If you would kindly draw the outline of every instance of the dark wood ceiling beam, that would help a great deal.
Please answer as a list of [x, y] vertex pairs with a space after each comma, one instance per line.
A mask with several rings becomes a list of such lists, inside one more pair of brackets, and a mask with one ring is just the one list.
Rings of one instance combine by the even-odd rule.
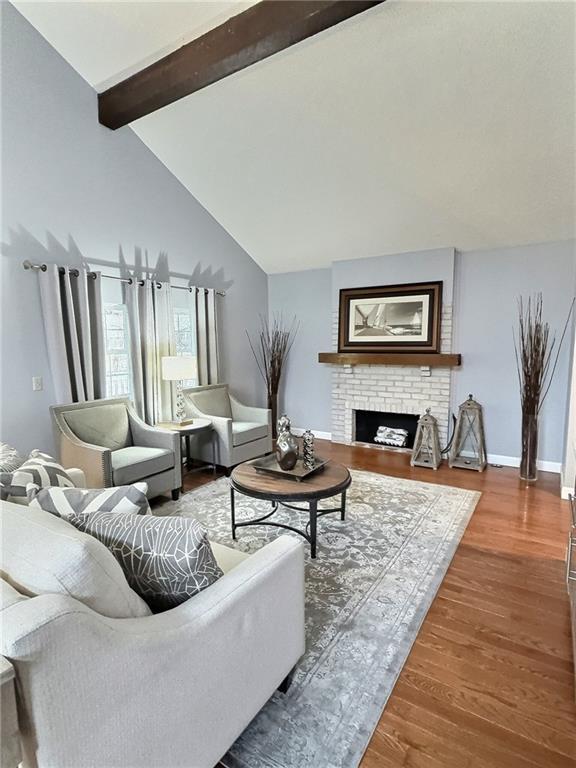
[[250, 8], [102, 93], [98, 95], [99, 122], [112, 129], [116, 129], [157, 110], [270, 56], [383, 2], [385, 0], [264, 0]]

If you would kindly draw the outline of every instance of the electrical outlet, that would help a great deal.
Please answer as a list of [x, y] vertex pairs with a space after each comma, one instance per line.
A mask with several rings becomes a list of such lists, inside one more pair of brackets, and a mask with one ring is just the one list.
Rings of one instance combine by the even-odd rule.
[[42, 391], [43, 389], [43, 380], [41, 376], [34, 376], [36, 377], [32, 377], [32, 390], [35, 391]]
[[430, 377], [431, 375], [431, 371], [430, 366], [421, 366], [420, 369], [422, 378], [423, 377]]

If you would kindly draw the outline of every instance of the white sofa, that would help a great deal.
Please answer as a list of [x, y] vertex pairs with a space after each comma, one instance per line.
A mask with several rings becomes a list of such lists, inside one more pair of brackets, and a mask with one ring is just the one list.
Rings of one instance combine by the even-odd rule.
[[287, 677], [304, 651], [304, 575], [303, 546], [292, 537], [282, 536], [250, 556], [214, 543], [214, 553], [225, 574], [212, 586], [170, 611], [155, 616], [130, 588], [118, 563], [104, 545], [57, 517], [33, 508], [3, 502], [0, 509], [2, 528], [0, 602], [2, 634], [0, 652], [15, 666], [19, 716], [25, 768], [213, 768], [254, 716]]
[[[205, 418], [210, 420], [216, 433], [216, 463], [228, 469], [240, 463], [272, 452], [272, 432], [271, 411], [268, 409], [246, 406], [231, 395], [227, 384], [215, 384], [183, 389], [187, 416]], [[212, 463], [212, 451], [210, 437], [199, 439], [193, 449], [195, 457], [207, 462]]]

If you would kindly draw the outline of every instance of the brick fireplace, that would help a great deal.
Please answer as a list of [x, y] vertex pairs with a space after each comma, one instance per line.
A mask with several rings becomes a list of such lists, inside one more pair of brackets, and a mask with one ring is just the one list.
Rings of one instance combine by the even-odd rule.
[[[332, 370], [332, 440], [350, 445], [356, 440], [355, 429], [355, 411], [376, 411], [401, 414], [422, 415], [428, 406], [438, 421], [441, 446], [446, 445], [450, 415], [451, 367], [423, 367], [411, 365], [333, 365]], [[442, 353], [450, 353], [452, 348], [452, 306], [445, 305], [442, 312], [441, 349]], [[338, 314], [335, 313], [333, 323], [333, 349], [337, 349], [338, 325]]]

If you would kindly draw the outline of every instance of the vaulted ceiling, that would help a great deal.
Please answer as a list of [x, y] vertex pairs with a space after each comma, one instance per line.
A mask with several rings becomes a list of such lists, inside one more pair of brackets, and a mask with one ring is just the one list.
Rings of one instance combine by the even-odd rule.
[[[268, 273], [324, 266], [335, 260], [453, 245], [466, 250], [574, 238], [576, 157], [575, 6], [572, 2], [419, 2], [390, 0], [375, 8], [139, 120], [131, 126], [151, 150]], [[96, 90], [101, 91], [248, 7], [252, 2], [15, 2], [16, 7]]]

